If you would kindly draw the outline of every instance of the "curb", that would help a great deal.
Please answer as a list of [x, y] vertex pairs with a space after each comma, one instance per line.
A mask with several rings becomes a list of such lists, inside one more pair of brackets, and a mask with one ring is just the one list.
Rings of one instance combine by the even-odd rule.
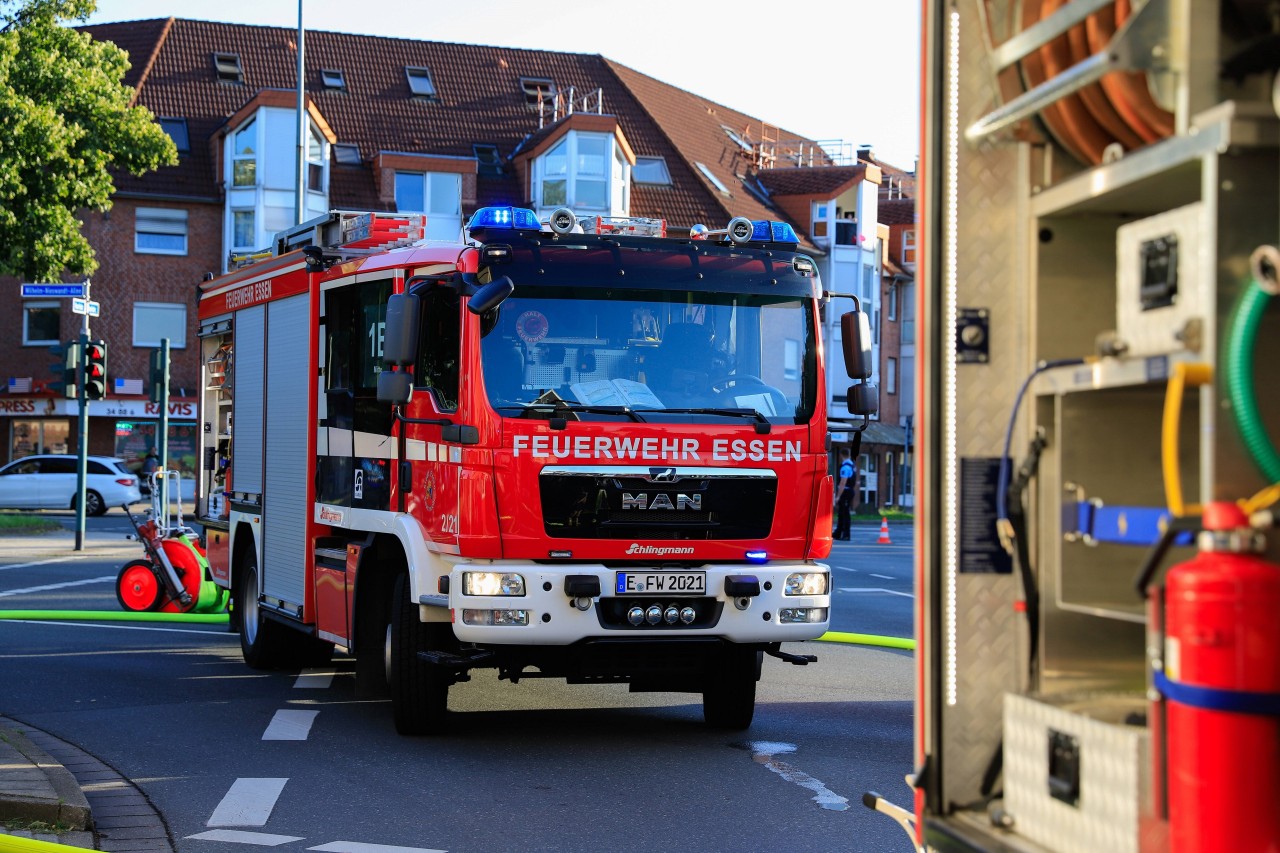
[[56, 760], [29, 740], [23, 732], [8, 727], [0, 727], [0, 735], [42, 772], [52, 787], [56, 799], [16, 792], [0, 792], [0, 820], [22, 819], [43, 821], [50, 824], [64, 824], [73, 830], [90, 830], [93, 824], [90, 806], [76, 779]]

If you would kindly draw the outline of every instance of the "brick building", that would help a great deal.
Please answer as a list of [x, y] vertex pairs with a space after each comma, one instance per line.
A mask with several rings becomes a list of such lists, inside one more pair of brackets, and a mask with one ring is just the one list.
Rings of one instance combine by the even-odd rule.
[[[664, 218], [672, 234], [698, 223], [721, 228], [732, 216], [789, 220], [819, 263], [828, 290], [860, 289], [871, 312], [878, 308], [880, 263], [876, 209], [881, 168], [874, 164], [839, 162], [839, 151], [672, 86], [601, 56], [308, 31], [305, 44], [307, 217], [335, 208], [426, 212], [430, 237], [455, 238], [474, 209], [491, 204], [528, 205], [543, 214], [566, 204], [579, 212]], [[163, 336], [172, 341], [173, 463], [193, 468], [196, 384], [198, 377], [195, 295], [204, 276], [225, 270], [229, 256], [269, 246], [272, 234], [294, 224], [297, 178], [296, 31], [172, 18], [90, 26], [86, 31], [128, 50], [132, 66], [125, 79], [178, 145], [180, 163], [138, 178], [118, 174], [112, 210], [81, 217], [101, 265], [92, 280], [92, 298], [103, 306], [91, 329], [108, 344], [109, 399], [90, 402], [90, 452], [138, 457], [154, 439], [157, 411], [147, 401], [147, 357]], [[0, 373], [9, 378], [8, 394], [0, 393], [1, 461], [43, 449], [57, 451], [75, 447], [75, 404], [45, 387], [53, 378], [48, 345], [77, 336], [80, 325], [66, 300], [24, 300], [0, 315]], [[13, 295], [18, 281], [0, 282]], [[836, 379], [841, 401], [847, 381]]]

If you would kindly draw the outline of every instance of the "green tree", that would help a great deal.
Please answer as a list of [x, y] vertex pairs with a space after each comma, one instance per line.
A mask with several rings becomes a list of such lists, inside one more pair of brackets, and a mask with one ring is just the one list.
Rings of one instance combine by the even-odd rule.
[[135, 91], [121, 81], [130, 66], [125, 52], [112, 43], [95, 40], [62, 24], [68, 20], [83, 20], [96, 9], [94, 0], [0, 0], [0, 272], [32, 281], [60, 281], [64, 272], [86, 276], [97, 268], [92, 249], [81, 232], [80, 210], [109, 210], [114, 189], [112, 169], [124, 169], [136, 175], [177, 161], [176, 147], [145, 107], [130, 105]]

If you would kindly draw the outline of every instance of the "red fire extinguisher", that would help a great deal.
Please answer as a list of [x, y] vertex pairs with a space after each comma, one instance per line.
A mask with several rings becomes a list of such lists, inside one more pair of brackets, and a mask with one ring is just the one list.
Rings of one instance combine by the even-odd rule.
[[[1234, 503], [1211, 503], [1204, 508], [1196, 558], [1169, 569], [1164, 586], [1164, 645], [1162, 667], [1154, 672], [1155, 685], [1163, 700], [1153, 717], [1163, 720], [1164, 760], [1170, 849], [1176, 853], [1280, 852], [1280, 568], [1262, 559], [1263, 536], [1251, 528], [1244, 511]], [[1152, 626], [1160, 626], [1159, 614], [1153, 611]]]

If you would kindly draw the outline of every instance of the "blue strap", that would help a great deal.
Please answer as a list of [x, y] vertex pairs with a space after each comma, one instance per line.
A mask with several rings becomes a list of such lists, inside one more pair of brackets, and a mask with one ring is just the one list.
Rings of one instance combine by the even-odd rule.
[[1190, 685], [1172, 681], [1160, 670], [1154, 673], [1154, 685], [1165, 698], [1182, 705], [1209, 710], [1232, 712], [1262, 716], [1280, 716], [1280, 694], [1231, 690]]
[[[1086, 535], [1098, 542], [1126, 545], [1151, 546], [1159, 539], [1162, 531], [1172, 518], [1166, 509], [1152, 507], [1099, 505], [1087, 500], [1064, 506], [1064, 531]], [[1187, 531], [1177, 535], [1174, 544], [1181, 546], [1193, 544], [1194, 540], [1193, 532]]]

